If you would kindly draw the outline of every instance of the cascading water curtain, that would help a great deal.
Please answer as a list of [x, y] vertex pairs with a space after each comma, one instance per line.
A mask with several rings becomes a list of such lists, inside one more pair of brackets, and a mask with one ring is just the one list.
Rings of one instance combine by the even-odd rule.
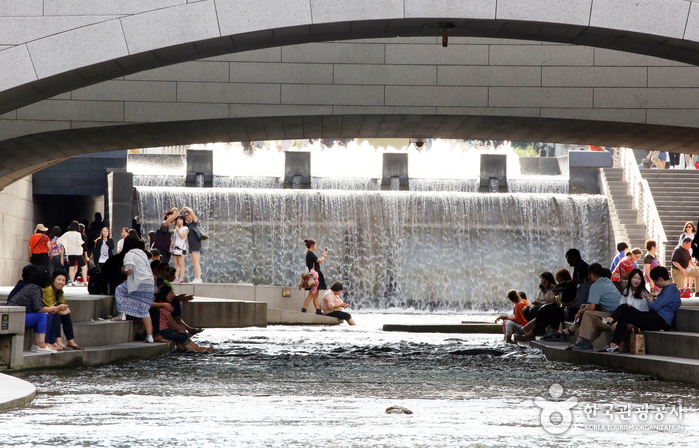
[[[210, 238], [203, 246], [202, 266], [204, 282], [242, 282], [263, 285], [295, 285], [304, 266], [304, 237], [317, 240], [318, 255], [326, 246], [330, 248], [329, 258], [322, 266], [327, 282], [342, 281], [346, 288], [345, 296], [355, 309], [413, 308], [419, 310], [479, 310], [502, 309], [508, 289], [524, 290], [534, 299], [542, 272], [568, 268], [564, 255], [568, 248], [578, 247], [586, 261], [607, 263], [608, 255], [608, 207], [603, 196], [402, 192], [167, 188], [137, 187], [143, 226], [146, 231], [157, 229], [164, 211], [172, 207], [191, 206]], [[187, 270], [189, 279], [192, 272], [190, 264]]]

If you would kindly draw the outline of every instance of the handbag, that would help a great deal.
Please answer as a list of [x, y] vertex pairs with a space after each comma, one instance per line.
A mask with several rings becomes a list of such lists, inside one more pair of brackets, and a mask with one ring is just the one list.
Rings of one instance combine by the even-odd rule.
[[193, 227], [192, 231], [193, 230], [196, 236], [199, 241], [204, 241], [208, 239], [209, 238], [208, 236], [203, 229], [202, 230], [198, 224], [197, 226]]
[[629, 342], [629, 353], [634, 354], [645, 354], [645, 340], [644, 336], [637, 327], [633, 326], [631, 332]]
[[301, 274], [301, 279], [298, 285], [299, 289], [311, 289], [316, 285], [318, 284], [311, 274], [307, 273], [308, 274]]
[[182, 256], [183, 252], [182, 248], [176, 247], [172, 249], [172, 255], [177, 256]]

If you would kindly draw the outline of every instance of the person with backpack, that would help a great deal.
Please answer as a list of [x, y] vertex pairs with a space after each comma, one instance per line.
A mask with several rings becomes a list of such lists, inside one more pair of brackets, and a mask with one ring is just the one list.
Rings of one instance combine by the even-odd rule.
[[48, 244], [51, 239], [45, 234], [50, 230], [42, 224], [38, 224], [33, 235], [29, 238], [28, 247], [29, 248], [28, 255], [28, 261], [32, 264], [44, 267], [48, 269], [51, 255], [49, 252]]

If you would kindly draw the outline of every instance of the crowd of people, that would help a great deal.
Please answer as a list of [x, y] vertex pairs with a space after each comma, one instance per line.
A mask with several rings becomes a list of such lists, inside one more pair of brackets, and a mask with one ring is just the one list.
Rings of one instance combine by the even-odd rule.
[[[149, 233], [147, 240], [140, 237], [140, 226], [120, 229], [121, 239], [115, 243], [110, 229], [99, 213], [95, 213], [95, 221], [89, 227], [76, 221], [71, 222], [65, 234], [57, 225], [50, 230], [42, 224], [38, 224], [28, 243], [28, 264], [23, 270], [22, 277], [8, 297], [8, 305], [26, 307], [25, 326], [34, 328], [33, 352], [55, 352], [61, 350], [83, 350], [75, 341], [69, 306], [65, 302], [63, 291], [64, 286], [86, 286], [90, 277], [90, 292], [114, 294], [118, 315], [114, 321], [141, 320], [139, 338], [146, 342], [163, 341], [174, 341], [181, 350], [212, 351], [213, 347], [200, 347], [189, 339], [204, 329], [192, 327], [182, 320], [181, 306], [193, 297], [174, 294], [172, 284], [185, 282], [185, 256], [189, 254], [193, 265], [194, 277], [191, 283], [202, 283], [200, 259], [202, 248], [202, 233], [198, 228], [198, 218], [190, 207], [174, 208], [166, 213], [158, 230]], [[168, 264], [172, 257], [174, 268]]]
[[513, 343], [532, 340], [538, 337], [552, 341], [564, 341], [569, 336], [578, 334], [576, 341], [566, 350], [592, 350], [594, 342], [604, 330], [612, 332], [611, 344], [599, 351], [613, 353], [619, 351], [623, 338], [634, 326], [643, 331], [668, 330], [672, 328], [675, 314], [681, 305], [681, 294], [677, 285], [684, 286], [686, 277], [697, 278], [699, 274], [690, 253], [694, 235], [683, 234], [672, 256], [672, 277], [666, 267], [661, 266], [656, 257], [657, 242], [649, 239], [645, 242], [646, 253], [641, 270], [637, 264], [643, 254], [640, 248], [629, 249], [626, 243], [616, 245], [619, 252], [608, 269], [597, 263], [587, 264], [577, 249], [570, 249], [566, 254], [566, 261], [573, 270], [561, 269], [554, 275], [549, 272], [542, 273], [536, 299], [532, 302], [527, 301], [525, 293], [512, 290], [506, 296], [513, 308], [512, 314], [497, 316], [496, 323], [502, 321], [506, 342]]

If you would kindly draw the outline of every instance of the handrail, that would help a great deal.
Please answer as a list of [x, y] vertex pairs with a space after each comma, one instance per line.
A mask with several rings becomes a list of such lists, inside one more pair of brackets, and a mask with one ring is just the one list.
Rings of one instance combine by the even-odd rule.
[[641, 215], [644, 224], [645, 224], [649, 238], [656, 241], [658, 249], [656, 253], [656, 259], [661, 265], [665, 265], [665, 249], [668, 241], [661, 221], [650, 189], [647, 181], [642, 177], [635, 157], [632, 149], [628, 148], [617, 148], [616, 151], [618, 153], [620, 166], [623, 169], [624, 177], [629, 186], [630, 193], [633, 198], [634, 204], [637, 210]]

